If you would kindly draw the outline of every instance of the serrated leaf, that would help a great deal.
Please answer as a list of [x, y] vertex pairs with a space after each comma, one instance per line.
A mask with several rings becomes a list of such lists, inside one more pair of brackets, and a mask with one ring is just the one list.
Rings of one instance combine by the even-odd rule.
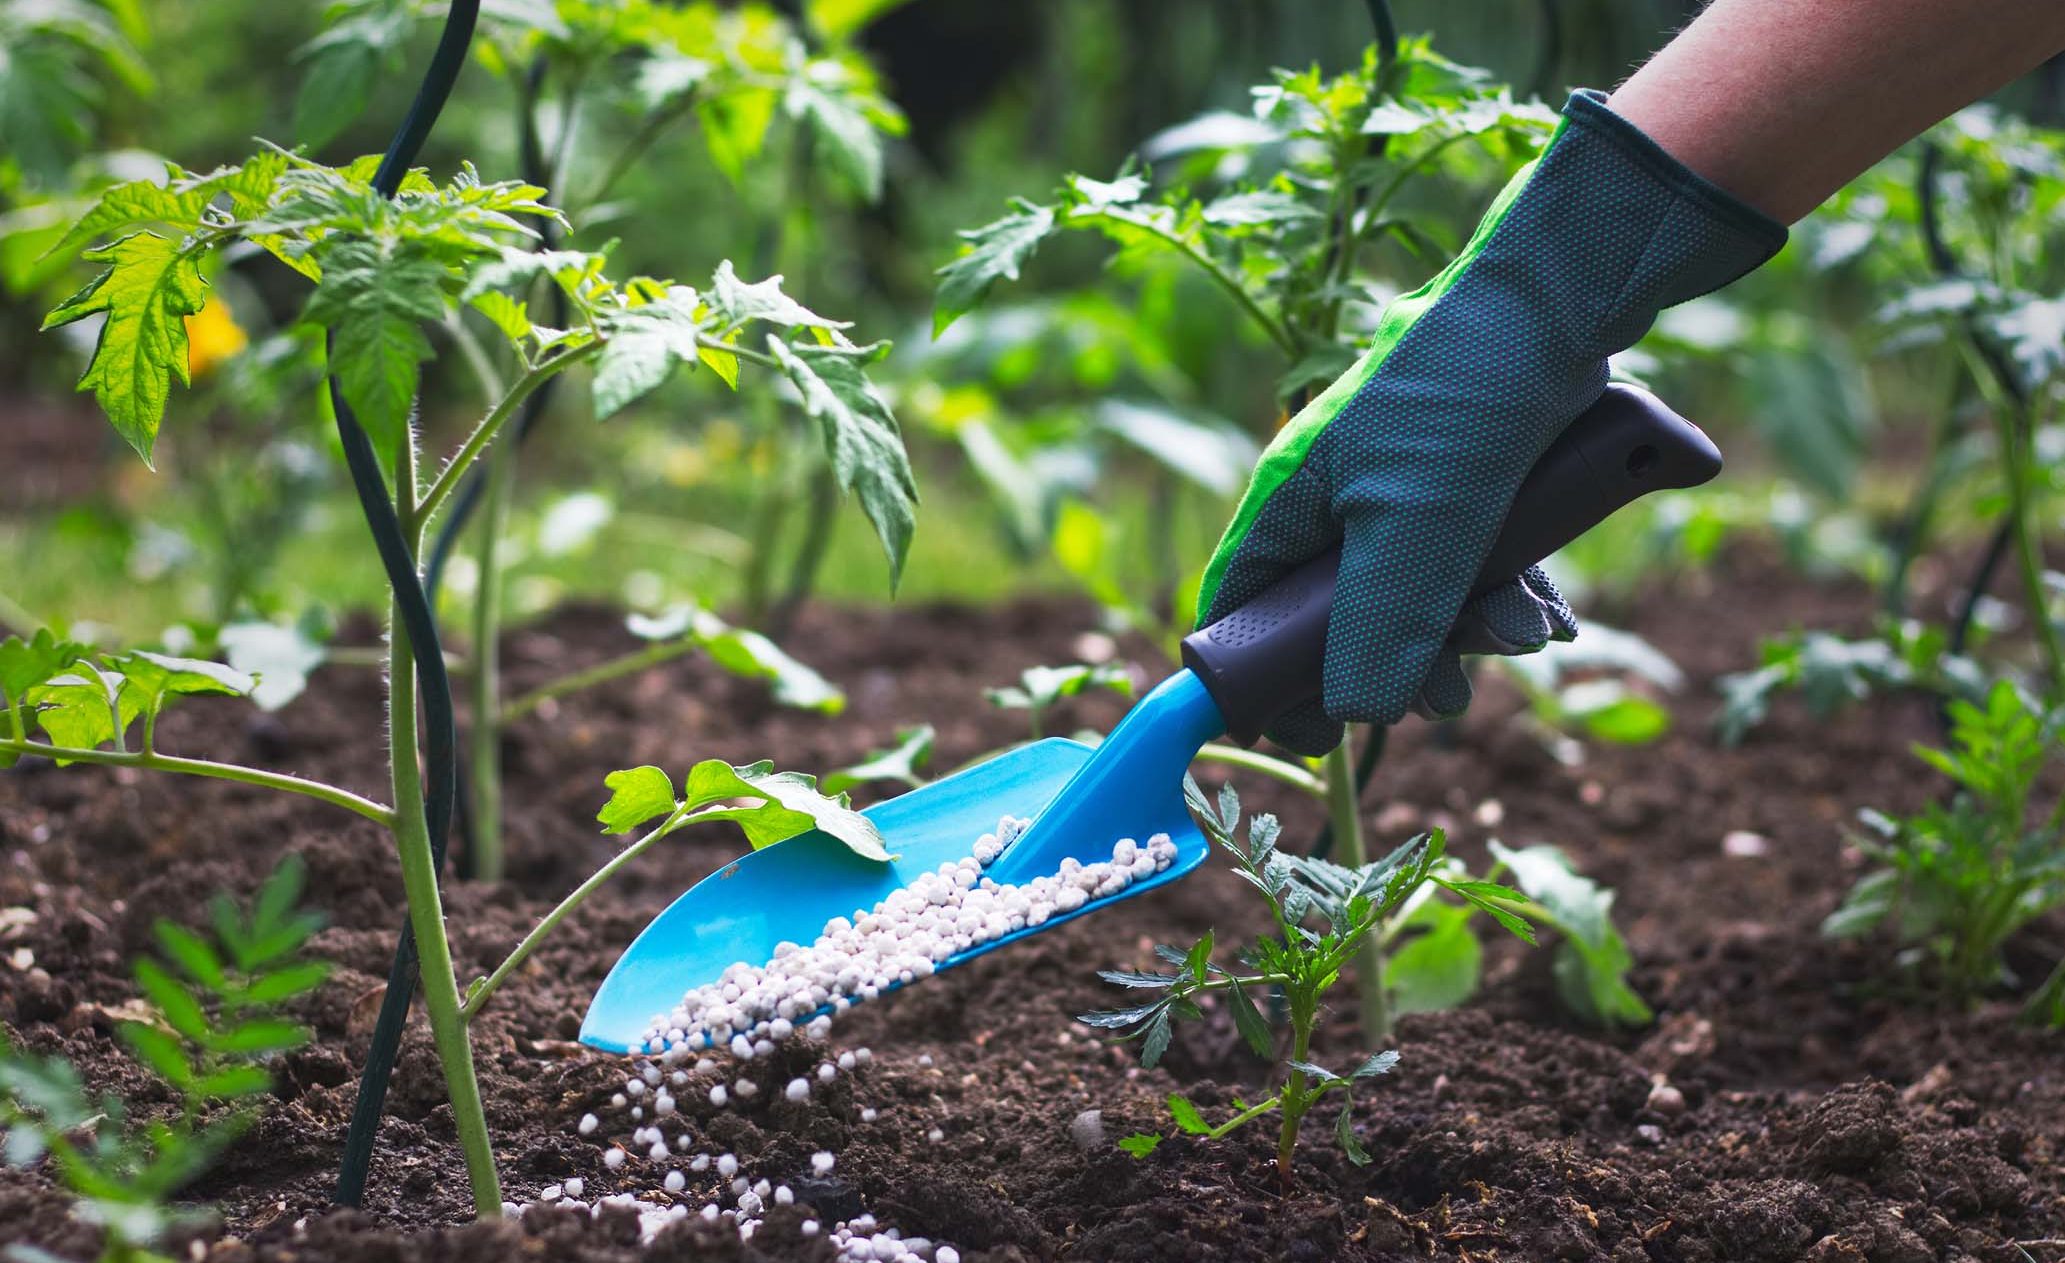
[[535, 330], [528, 316], [527, 303], [498, 290], [490, 290], [472, 299], [470, 304], [491, 322], [513, 344], [522, 344]]
[[609, 773], [605, 778], [605, 785], [612, 794], [596, 815], [606, 833], [617, 834], [627, 833], [650, 820], [673, 811], [677, 804], [671, 780], [667, 773], [658, 767], [648, 765]]
[[898, 731], [898, 744], [888, 749], [874, 752], [866, 759], [828, 774], [819, 783], [825, 793], [839, 793], [869, 782], [891, 780], [914, 788], [924, 783], [919, 770], [930, 760], [936, 736], [933, 726], [923, 724]]
[[203, 937], [174, 922], [161, 918], [154, 923], [153, 932], [161, 950], [193, 980], [211, 988], [219, 989], [224, 986], [225, 976], [221, 962], [212, 945]]
[[145, 995], [176, 1033], [188, 1040], [198, 1043], [204, 1041], [211, 1033], [211, 1026], [200, 1004], [188, 990], [166, 970], [151, 959], [145, 958], [135, 962], [134, 974]]
[[1243, 987], [1235, 986], [1228, 989], [1230, 1007], [1236, 1028], [1256, 1056], [1267, 1060], [1273, 1055], [1274, 1039], [1266, 1021]]
[[1201, 212], [1205, 221], [1219, 227], [1286, 227], [1323, 218], [1319, 211], [1290, 194], [1272, 190], [1259, 190], [1234, 193], [1219, 198], [1204, 206]]
[[[864, 858], [880, 862], [891, 859], [873, 822], [851, 807], [846, 795], [828, 796], [817, 791], [815, 777], [795, 772], [775, 772], [771, 760], [739, 766], [714, 759], [696, 763], [685, 779], [683, 799], [696, 820], [727, 819], [738, 823], [755, 850], [813, 830], [822, 831]], [[741, 798], [758, 799], [756, 806], [707, 806]]]
[[208, 1046], [218, 1052], [242, 1055], [253, 1055], [290, 1050], [304, 1046], [310, 1039], [310, 1031], [299, 1024], [281, 1019], [256, 1018], [214, 1035], [206, 1041]]
[[678, 364], [699, 362], [699, 336], [703, 331], [696, 292], [688, 287], [671, 287], [662, 297], [611, 314], [604, 323], [607, 339], [595, 363], [592, 391], [597, 419], [605, 419], [662, 384]]
[[[733, 626], [699, 606], [683, 603], [653, 616], [635, 613], [627, 617], [626, 626], [636, 636], [655, 643], [689, 636], [722, 669], [742, 678], [770, 681], [776, 700], [782, 704], [825, 714], [840, 714], [846, 701], [843, 692], [813, 669], [792, 657], [762, 634]], [[826, 792], [835, 792], [848, 786], [828, 786]]]
[[104, 661], [122, 673], [131, 687], [137, 691], [146, 713], [156, 711], [172, 696], [207, 694], [247, 696], [257, 683], [251, 676], [232, 667], [206, 660], [175, 657], [138, 650], [117, 656], [105, 656]]
[[697, 114], [712, 163], [735, 185], [743, 179], [745, 166], [760, 153], [780, 102], [780, 95], [774, 88], [744, 87], [704, 97], [697, 103]]
[[887, 355], [887, 342], [862, 347], [792, 344], [770, 335], [767, 347], [799, 394], [805, 413], [819, 423], [823, 444], [840, 488], [858, 494], [863, 512], [872, 523], [889, 562], [892, 592], [899, 580], [914, 528], [918, 493], [899, 428], [887, 402], [867, 376], [867, 367]]
[[1134, 989], [1168, 989], [1181, 979], [1178, 975], [1151, 972], [1116, 970], [1100, 970], [1097, 975], [1105, 981], [1123, 987]]
[[785, 107], [789, 114], [806, 122], [814, 133], [822, 159], [870, 203], [881, 197], [883, 156], [882, 140], [866, 110], [848, 94], [805, 78], [793, 80], [785, 96]]
[[13, 635], [0, 642], [0, 695], [19, 703], [34, 686], [44, 683], [70, 666], [84, 651], [82, 646], [59, 639], [47, 628], [42, 628], [27, 640]]
[[293, 127], [297, 141], [318, 148], [338, 135], [364, 112], [381, 78], [399, 69], [399, 53], [415, 18], [410, 6], [400, 0], [349, 0], [334, 7], [343, 16], [294, 54], [306, 67], [295, 105]]
[[148, 464], [174, 379], [190, 385], [185, 317], [199, 313], [205, 303], [207, 285], [200, 275], [197, 260], [174, 243], [152, 232], [139, 232], [85, 254], [86, 260], [109, 264], [105, 272], [46, 316], [41, 328], [48, 330], [98, 314], [105, 316], [88, 368], [76, 384], [79, 390], [91, 390], [116, 430]]
[[1172, 1039], [1172, 1021], [1169, 1008], [1163, 1007], [1149, 1019], [1142, 1039], [1141, 1066], [1145, 1069], [1154, 1069], [1166, 1051]]
[[1179, 1093], [1170, 1095], [1166, 1101], [1176, 1125], [1185, 1133], [1200, 1135], [1207, 1134], [1212, 1130], [1193, 1102]]
[[173, 1088], [184, 1091], [195, 1083], [195, 1071], [178, 1038], [160, 1028], [141, 1022], [124, 1022], [117, 1027], [117, 1036], [149, 1069]]
[[935, 298], [933, 334], [936, 339], [959, 317], [979, 304], [997, 279], [1016, 280], [1040, 244], [1056, 229], [1055, 207], [1015, 199], [1012, 213], [982, 227], [958, 233], [965, 244], [960, 255], [937, 270], [938, 283]]
[[1337, 1140], [1345, 1156], [1356, 1166], [1367, 1166], [1371, 1160], [1370, 1156], [1360, 1143], [1354, 1132], [1352, 1110], [1345, 1102], [1338, 1116], [1335, 1131]]
[[391, 461], [404, 441], [417, 387], [420, 365], [432, 357], [432, 348], [421, 326], [443, 317], [445, 268], [423, 248], [404, 243], [350, 240], [328, 245], [321, 253], [322, 280], [304, 308], [305, 318], [326, 328], [331, 336], [330, 367], [351, 410], [383, 456]]
[[276, 931], [294, 924], [294, 910], [305, 887], [307, 872], [306, 862], [297, 854], [289, 853], [280, 862], [263, 883], [254, 901], [251, 922], [254, 935], [269, 936]]
[[1323, 1084], [1339, 1080], [1343, 1077], [1313, 1062], [1298, 1060], [1290, 1060], [1285, 1063], [1290, 1069], [1304, 1073], [1309, 1078]]
[[272, 1075], [267, 1069], [253, 1065], [230, 1066], [199, 1077], [192, 1085], [194, 1094], [217, 1101], [232, 1101], [240, 1098], [265, 1094], [272, 1089]]
[[262, 975], [243, 988], [236, 998], [240, 1007], [254, 1007], [277, 1004], [317, 990], [330, 976], [331, 966], [325, 961], [308, 961], [285, 966]]
[[1163, 1139], [1160, 1135], [1140, 1133], [1125, 1137], [1117, 1142], [1118, 1148], [1136, 1158], [1145, 1158], [1153, 1153]]
[[46, 253], [46, 257], [65, 258], [92, 242], [122, 229], [151, 224], [167, 224], [187, 231], [198, 225], [201, 213], [214, 195], [204, 188], [176, 189], [168, 186], [177, 177], [169, 172], [163, 181], [139, 180], [114, 185], [102, 191], [95, 202]]
[[1189, 974], [1194, 982], [1201, 985], [1206, 981], [1211, 962], [1211, 955], [1214, 945], [1214, 933], [1209, 930], [1192, 947], [1186, 955], [1184, 962], [1184, 971]]
[[782, 275], [772, 275], [760, 282], [748, 284], [738, 279], [730, 259], [719, 263], [705, 299], [723, 327], [731, 329], [756, 319], [782, 328], [801, 327], [832, 330], [850, 328], [850, 322], [832, 320], [818, 315], [782, 291]]
[[1393, 1049], [1372, 1055], [1352, 1072], [1351, 1078], [1359, 1080], [1383, 1075], [1394, 1069], [1401, 1059], [1401, 1054]]

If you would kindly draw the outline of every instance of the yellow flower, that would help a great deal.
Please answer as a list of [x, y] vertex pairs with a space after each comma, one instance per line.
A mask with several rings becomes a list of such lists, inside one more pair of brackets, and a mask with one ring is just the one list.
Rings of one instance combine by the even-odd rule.
[[234, 356], [248, 345], [247, 334], [235, 320], [227, 304], [218, 296], [211, 293], [200, 312], [184, 318], [189, 342], [188, 360], [191, 376], [198, 380], [218, 364]]

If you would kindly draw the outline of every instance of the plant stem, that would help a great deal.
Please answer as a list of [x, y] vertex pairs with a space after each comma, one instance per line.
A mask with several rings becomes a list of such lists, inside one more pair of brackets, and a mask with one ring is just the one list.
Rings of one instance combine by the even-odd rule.
[[1248, 1122], [1279, 1107], [1282, 1101], [1282, 1094], [1278, 1093], [1258, 1104], [1249, 1107], [1226, 1122], [1209, 1130], [1205, 1135], [1206, 1139], [1218, 1140]]
[[238, 765], [166, 755], [154, 752], [123, 752], [58, 746], [28, 740], [0, 738], [0, 754], [41, 756], [56, 761], [167, 772], [240, 782], [302, 795], [339, 806], [388, 827], [395, 821], [395, 809], [334, 786], [289, 775]]
[[654, 843], [695, 818], [678, 808], [663, 823], [626, 847], [602, 866], [541, 919], [498, 966], [484, 979], [470, 988], [461, 1011], [462, 1020], [471, 1022], [503, 982], [568, 915], [623, 867]]
[[2015, 547], [2029, 613], [2043, 655], [2049, 679], [2047, 698], [2054, 703], [2065, 697], [2065, 647], [2061, 647], [2058, 630], [2050, 617], [2048, 594], [2045, 587], [2042, 551], [2030, 488], [2033, 452], [2029, 451], [2036, 420], [2031, 409], [2001, 410], [2001, 442], [2008, 486]]
[[827, 460], [818, 462], [810, 475], [803, 535], [791, 560], [790, 572], [784, 592], [768, 615], [766, 631], [776, 642], [784, 639], [792, 627], [794, 618], [812, 590], [833, 536], [833, 526], [839, 503], [839, 490], [832, 464]]
[[674, 659], [699, 648], [702, 642], [692, 634], [660, 642], [548, 682], [503, 705], [498, 716], [504, 724], [531, 713], [548, 701], [598, 685]]
[[1196, 759], [1247, 769], [1268, 776], [1299, 789], [1317, 799], [1328, 801], [1328, 788], [1326, 782], [1305, 769], [1257, 751], [1218, 743], [1208, 743], [1197, 752]]
[[[1333, 845], [1340, 848], [1341, 862], [1352, 869], [1368, 863], [1358, 804], [1357, 786], [1349, 742], [1345, 739], [1326, 755], [1323, 772]], [[1368, 1042], [1382, 1045], [1391, 1035], [1391, 1019], [1384, 975], [1385, 964], [1380, 935], [1367, 936], [1358, 954], [1355, 967], [1361, 1001], [1361, 1027]]]
[[559, 354], [529, 369], [501, 398], [468, 436], [440, 472], [418, 505], [419, 521], [427, 523], [455, 490], [467, 471], [525, 399], [543, 383], [574, 364], [597, 355], [605, 344], [598, 340]]
[[[394, 802], [393, 832], [401, 866], [409, 915], [417, 945], [425, 1008], [442, 1067], [479, 1220], [488, 1221], [501, 1216], [502, 1196], [480, 1095], [467, 1025], [462, 1014], [426, 816], [417, 727], [417, 682], [414, 654], [398, 608], [390, 608], [389, 747]], [[405, 538], [419, 544], [424, 515], [415, 499], [414, 444], [404, 444], [395, 483]]]
[[[1279, 1133], [1278, 1156], [1280, 1187], [1286, 1195], [1291, 1191], [1294, 1152], [1302, 1119], [1311, 1101], [1306, 1094], [1307, 1082], [1304, 1071], [1293, 1069], [1285, 1086], [1279, 1094], [1283, 1115]], [[1314, 997], [1296, 990], [1287, 997], [1290, 1007], [1290, 1023], [1294, 1032], [1291, 1060], [1301, 1062], [1309, 1060], [1309, 1044], [1316, 1006]]]
[[473, 807], [469, 857], [474, 879], [499, 881], [505, 868], [502, 827], [500, 741], [503, 718], [500, 712], [499, 637], [502, 586], [498, 543], [506, 526], [516, 464], [514, 445], [503, 444], [488, 453], [483, 510], [480, 514], [472, 650], [474, 669], [468, 682], [473, 717], [469, 743], [470, 774], [468, 789]]
[[1146, 217], [1116, 213], [1107, 207], [1085, 212], [1083, 218], [1105, 217], [1150, 234], [1163, 241], [1199, 267], [1235, 300], [1242, 309], [1285, 354], [1295, 359], [1299, 352], [1298, 345], [1283, 324], [1266, 312], [1238, 279], [1194, 244], [1167, 230]]

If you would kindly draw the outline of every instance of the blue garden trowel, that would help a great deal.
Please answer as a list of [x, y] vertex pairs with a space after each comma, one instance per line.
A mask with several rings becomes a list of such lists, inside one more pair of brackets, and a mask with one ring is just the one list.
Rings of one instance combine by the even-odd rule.
[[[1058, 737], [1031, 743], [866, 810], [896, 858], [886, 864], [865, 860], [834, 839], [814, 831], [746, 855], [695, 885], [658, 916], [620, 958], [590, 1004], [580, 1040], [611, 1052], [638, 1052], [652, 1019], [736, 962], [765, 963], [780, 942], [812, 943], [829, 920], [868, 908], [944, 862], [958, 861], [1007, 813], [1035, 822], [987, 871], [999, 884], [1014, 884], [1057, 871], [1063, 859], [1108, 860], [1114, 840], [1166, 833], [1179, 847], [1173, 864], [1112, 897], [957, 954], [939, 967], [950, 967], [1067, 919], [1178, 880], [1204, 862], [1210, 847], [1185, 808], [1182, 786], [1189, 765], [1202, 745], [1225, 734], [1248, 745], [1281, 713], [1320, 694], [1326, 627], [1340, 555], [1337, 550], [1310, 562], [1246, 605], [1184, 640], [1183, 668], [1142, 698], [1097, 747]], [[1702, 484], [1718, 474], [1722, 455], [1704, 433], [1645, 392], [1615, 384], [1546, 451], [1523, 484], [1479, 573], [1478, 593], [1504, 582], [1645, 493]]]

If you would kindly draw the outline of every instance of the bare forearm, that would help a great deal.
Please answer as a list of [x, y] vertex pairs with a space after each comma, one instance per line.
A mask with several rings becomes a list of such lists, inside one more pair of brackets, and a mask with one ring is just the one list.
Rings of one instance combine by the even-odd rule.
[[1797, 220], [1870, 165], [1935, 122], [2013, 80], [2065, 48], [2065, 4], [2057, 0], [1718, 0], [1613, 94], [1609, 104], [1692, 169], [1783, 222]]

